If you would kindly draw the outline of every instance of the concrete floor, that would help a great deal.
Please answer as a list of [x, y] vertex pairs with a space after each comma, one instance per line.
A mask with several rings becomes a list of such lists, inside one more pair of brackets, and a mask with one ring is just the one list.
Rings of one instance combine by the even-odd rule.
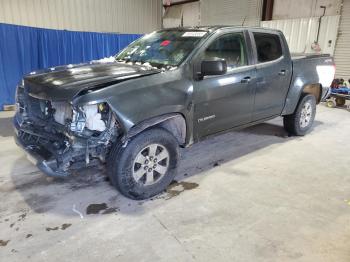
[[350, 262], [350, 138], [350, 113], [344, 109], [329, 109], [320, 104], [313, 132], [305, 137], [290, 137], [283, 131], [281, 118], [242, 131], [229, 133], [203, 142], [183, 151], [183, 157], [177, 183], [173, 183], [163, 195], [147, 201], [132, 201], [123, 197], [109, 185], [101, 171], [87, 170], [65, 181], [49, 179], [39, 172], [13, 143], [10, 113], [0, 113], [0, 261], [8, 261], [166, 261], [307, 261], [318, 262], [327, 261]]

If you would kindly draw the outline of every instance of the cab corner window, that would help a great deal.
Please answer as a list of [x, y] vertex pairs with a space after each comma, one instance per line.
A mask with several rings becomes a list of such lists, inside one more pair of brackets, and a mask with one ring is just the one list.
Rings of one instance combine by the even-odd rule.
[[257, 50], [258, 62], [260, 63], [272, 61], [277, 59], [281, 57], [282, 55], [282, 50], [280, 38], [279, 36], [275, 34], [261, 33], [253, 33], [256, 45]]
[[219, 37], [212, 42], [205, 51], [204, 60], [219, 59], [225, 59], [226, 61], [228, 70], [242, 66], [247, 65], [247, 59], [246, 54], [245, 43], [244, 38], [242, 33], [230, 33]]

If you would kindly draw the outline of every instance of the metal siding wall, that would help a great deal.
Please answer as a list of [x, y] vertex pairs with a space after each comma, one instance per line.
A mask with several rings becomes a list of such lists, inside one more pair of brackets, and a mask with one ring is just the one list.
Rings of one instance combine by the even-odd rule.
[[0, 0], [0, 22], [5, 23], [53, 29], [61, 29], [81, 31], [111, 32], [132, 33], [146, 33], [161, 28], [161, 22], [162, 8], [160, 0]]
[[346, 79], [346, 80], [350, 78], [350, 15], [349, 17], [350, 9], [350, 0], [344, 0], [342, 10], [342, 15], [340, 20], [339, 35], [337, 41], [335, 52], [336, 73], [336, 77]]
[[225, 25], [241, 25], [245, 19], [244, 25], [256, 26], [259, 25], [261, 18], [261, 14], [262, 0], [218, 0], [214, 1], [210, 0], [201, 0], [200, 6], [201, 14], [201, 25], [216, 25], [220, 24]]
[[308, 1], [302, 0], [274, 0], [273, 15], [273, 20], [280, 20], [300, 18], [313, 17], [320, 17], [323, 13], [323, 9], [320, 8], [320, 6], [325, 6], [327, 7], [325, 16], [331, 16], [340, 15], [341, 4], [342, 0], [306, 0]]
[[[284, 34], [287, 40], [291, 52], [299, 53], [302, 52], [310, 53], [314, 52], [311, 48], [311, 44], [316, 40], [317, 34], [318, 20], [317, 16], [312, 18], [301, 18], [295, 19], [279, 20], [265, 21], [261, 22], [261, 26], [264, 27], [281, 30]], [[320, 46], [322, 51], [320, 52], [325, 53], [334, 54], [336, 40], [339, 23], [340, 16], [338, 15], [336, 16], [327, 16], [323, 17], [321, 25], [319, 41]], [[331, 45], [327, 42], [330, 40], [332, 41]]]
[[199, 26], [200, 24], [200, 2], [193, 2], [195, 3], [184, 4], [183, 7], [183, 26]]

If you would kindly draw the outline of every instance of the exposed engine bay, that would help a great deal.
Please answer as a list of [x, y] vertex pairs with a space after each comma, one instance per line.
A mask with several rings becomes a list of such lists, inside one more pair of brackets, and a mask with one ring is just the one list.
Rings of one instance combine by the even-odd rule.
[[71, 170], [106, 162], [105, 161], [111, 146], [118, 136], [118, 124], [107, 103], [103, 103], [91, 104], [75, 107], [70, 103], [63, 101], [52, 101], [35, 98], [26, 93], [22, 85], [17, 88], [17, 113], [14, 122], [18, 133], [17, 142], [29, 150], [36, 153], [37, 157], [43, 158], [43, 168], [45, 172], [54, 176], [67, 176]]

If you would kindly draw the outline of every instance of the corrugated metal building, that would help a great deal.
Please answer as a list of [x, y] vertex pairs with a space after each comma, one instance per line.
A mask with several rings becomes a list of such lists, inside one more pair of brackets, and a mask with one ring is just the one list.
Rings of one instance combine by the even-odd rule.
[[[319, 19], [318, 17], [312, 17], [310, 18], [303, 18], [280, 20], [262, 21], [260, 26], [264, 27], [281, 30], [284, 34], [287, 40], [291, 52], [300, 53], [305, 52], [310, 53], [314, 52], [311, 47], [311, 46], [317, 38], [317, 31], [318, 27]], [[323, 17], [320, 29], [319, 41], [318, 41], [321, 48], [321, 52], [324, 53], [334, 54], [336, 39], [340, 16], [336, 15], [337, 16], [327, 16]]]
[[60, 29], [82, 31], [109, 32], [132, 33], [146, 33], [161, 28], [162, 4], [161, 0], [0, 0], [0, 22], [5, 23], [53, 29]]
[[336, 76], [339, 78], [350, 79], [350, 14], [350, 0], [344, 0], [341, 13], [342, 13], [340, 23], [337, 42], [335, 52], [336, 72]]
[[[197, 2], [171, 6], [167, 8], [163, 21], [165, 27], [187, 26], [208, 25], [243, 25], [258, 26], [260, 22], [261, 14], [262, 0], [201, 0]], [[174, 0], [172, 3], [180, 2]]]
[[259, 25], [261, 18], [261, 12], [262, 0], [218, 0], [214, 1], [210, 0], [201, 0], [200, 4], [201, 18], [201, 25], [241, 25], [244, 23], [244, 25], [257, 26]]

